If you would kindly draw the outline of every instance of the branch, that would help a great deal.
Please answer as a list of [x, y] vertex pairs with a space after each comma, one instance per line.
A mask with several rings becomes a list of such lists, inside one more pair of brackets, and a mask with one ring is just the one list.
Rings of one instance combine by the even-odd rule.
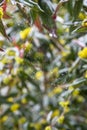
[[54, 12], [52, 17], [55, 19], [58, 11], [62, 5], [64, 3], [70, 0], [60, 0], [60, 1], [57, 6], [55, 10], [55, 12]]

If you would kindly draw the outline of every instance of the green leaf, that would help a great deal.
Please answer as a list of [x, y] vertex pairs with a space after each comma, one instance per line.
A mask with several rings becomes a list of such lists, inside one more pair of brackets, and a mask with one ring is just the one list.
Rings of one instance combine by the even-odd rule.
[[74, 80], [72, 84], [73, 85], [77, 85], [85, 82], [87, 80], [83, 78], [79, 78], [79, 79]]
[[6, 31], [3, 23], [1, 19], [0, 20], [0, 31], [3, 36], [9, 40], [10, 40], [7, 34], [6, 35]]
[[67, 8], [71, 16], [73, 15], [73, 0], [69, 0], [67, 3]]
[[76, 20], [78, 16], [80, 11], [83, 4], [83, 0], [76, 0], [74, 7], [74, 11], [73, 9], [74, 13], [73, 11], [74, 16], [74, 20]]
[[41, 11], [43, 11], [37, 3], [32, 1], [33, 0], [18, 0], [25, 5], [29, 6], [30, 7], [36, 7]]
[[52, 15], [52, 14], [54, 10], [53, 3], [49, 0], [39, 0], [38, 2], [42, 10], [44, 10], [44, 12], [50, 15]]

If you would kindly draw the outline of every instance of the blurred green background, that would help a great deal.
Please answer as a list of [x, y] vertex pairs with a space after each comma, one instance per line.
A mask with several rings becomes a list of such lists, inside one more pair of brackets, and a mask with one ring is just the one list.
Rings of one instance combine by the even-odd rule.
[[87, 67], [87, 17], [87, 0], [0, 0], [0, 130], [87, 130]]

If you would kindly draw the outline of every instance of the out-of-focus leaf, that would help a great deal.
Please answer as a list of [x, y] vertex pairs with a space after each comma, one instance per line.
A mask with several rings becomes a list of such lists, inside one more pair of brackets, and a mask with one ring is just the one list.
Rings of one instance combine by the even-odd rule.
[[78, 85], [85, 82], [87, 80], [83, 78], [81, 78], [74, 80], [75, 81], [71, 84], [74, 85]]
[[56, 116], [52, 119], [51, 124], [54, 125], [55, 125], [57, 121], [58, 117]]
[[74, 7], [74, 13], [73, 11], [74, 15], [74, 20], [76, 20], [80, 11], [82, 6], [83, 0], [76, 0]]
[[7, 34], [6, 35], [6, 31], [5, 28], [1, 19], [0, 20], [0, 32], [1, 32], [3, 36], [9, 40], [9, 38]]
[[69, 0], [67, 3], [67, 8], [71, 16], [73, 15], [73, 5], [74, 1], [73, 0]]
[[48, 0], [39, 0], [38, 2], [42, 10], [45, 10], [43, 11], [49, 15], [52, 15], [53, 10], [54, 12], [53, 2], [52, 4], [51, 0], [46, 1]]
[[19, 0], [20, 2], [30, 7], [35, 7], [33, 6], [37, 7], [41, 12], [42, 10], [39, 5], [35, 2], [31, 0]]
[[47, 121], [49, 122], [51, 118], [52, 114], [52, 111], [50, 111], [47, 116]]

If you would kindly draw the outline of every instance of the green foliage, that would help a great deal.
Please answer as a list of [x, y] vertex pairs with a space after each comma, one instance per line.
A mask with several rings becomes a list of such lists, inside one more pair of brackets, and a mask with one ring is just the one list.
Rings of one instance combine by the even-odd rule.
[[87, 7], [86, 0], [14, 0], [5, 0], [0, 2], [0, 130], [87, 130], [87, 113], [86, 115], [87, 103], [86, 101], [87, 97], [87, 35]]

